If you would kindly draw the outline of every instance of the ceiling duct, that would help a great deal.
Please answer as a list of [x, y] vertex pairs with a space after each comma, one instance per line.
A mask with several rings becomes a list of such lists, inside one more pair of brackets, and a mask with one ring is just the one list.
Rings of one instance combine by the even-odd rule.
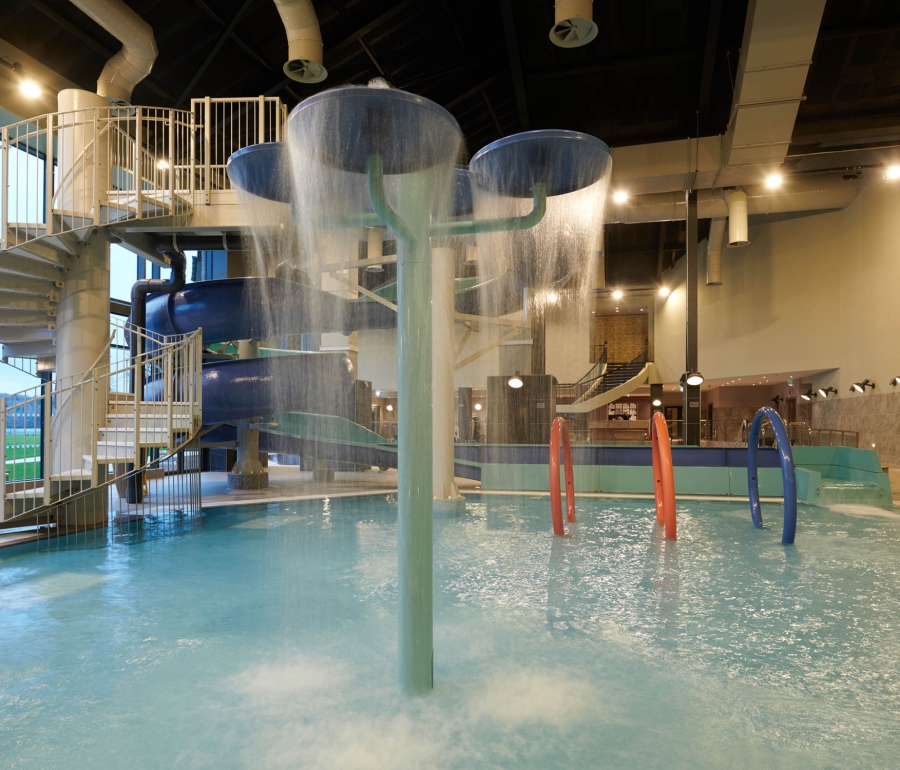
[[318, 20], [311, 0], [274, 0], [287, 34], [288, 44], [288, 60], [283, 67], [284, 73], [293, 80], [304, 83], [317, 83], [326, 79], [327, 71], [323, 64], [323, 44]]
[[97, 94], [113, 103], [130, 103], [132, 93], [135, 86], [150, 74], [158, 52], [151, 26], [121, 0], [70, 0], [73, 4], [122, 43], [123, 48], [106, 63], [97, 83]]
[[555, 45], [565, 48], [574, 48], [583, 46], [591, 42], [596, 36], [598, 32], [598, 26], [593, 20], [592, 8], [593, 0], [555, 0], [555, 23], [549, 32], [550, 39]]
[[749, 245], [748, 208], [747, 195], [739, 188], [725, 191], [725, 197], [728, 208], [728, 246], [734, 248]]
[[711, 218], [710, 229], [708, 239], [707, 262], [707, 276], [706, 281], [707, 285], [722, 285], [721, 270], [721, 263], [723, 244], [725, 233], [725, 219], [720, 217]]
[[[791, 179], [788, 189], [773, 191], [762, 185], [744, 187], [742, 191], [746, 196], [747, 214], [760, 215], [837, 210], [845, 208], [853, 202], [859, 189], [859, 181], [845, 179], [842, 173]], [[626, 203], [607, 210], [607, 224], [686, 220], [686, 197], [684, 192], [635, 195]], [[698, 219], [728, 217], [729, 207], [723, 198], [720, 190], [698, 190]]]

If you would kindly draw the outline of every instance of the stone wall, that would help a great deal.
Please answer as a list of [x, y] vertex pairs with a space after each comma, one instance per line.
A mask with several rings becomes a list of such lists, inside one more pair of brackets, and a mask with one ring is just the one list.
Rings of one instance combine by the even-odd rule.
[[871, 449], [873, 444], [882, 463], [893, 464], [900, 464], [900, 393], [868, 393], [859, 395], [841, 394], [840, 398], [830, 398], [826, 400], [817, 400], [812, 406], [812, 428], [854, 431], [859, 432], [859, 448]]
[[605, 341], [608, 345], [608, 361], [622, 363], [630, 361], [640, 355], [647, 346], [649, 329], [649, 316], [645, 314], [611, 315], [596, 316], [595, 321], [592, 340], [593, 344], [601, 344]]

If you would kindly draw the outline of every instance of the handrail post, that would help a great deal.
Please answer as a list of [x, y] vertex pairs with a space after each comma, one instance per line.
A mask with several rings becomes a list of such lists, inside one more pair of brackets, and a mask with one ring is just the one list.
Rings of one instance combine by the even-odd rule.
[[10, 193], [9, 186], [9, 126], [4, 126], [0, 131], [0, 149], [2, 153], [0, 175], [0, 249], [5, 251], [8, 247], [8, 222]]
[[[6, 397], [5, 395], [0, 398], [0, 459], [3, 463], [2, 486], [3, 493], [0, 497], [0, 503], [5, 502], [6, 496], [7, 466], [7, 457], [6, 459], [7, 447], [6, 439], [7, 433], [7, 412]], [[15, 460], [15, 448], [14, 450], [14, 458]], [[13, 466], [15, 471], [15, 462]], [[16, 442], [14, 440], [14, 448]], [[3, 512], [0, 512], [1, 517]]]
[[134, 163], [134, 177], [136, 201], [135, 206], [137, 219], [143, 219], [143, 203], [142, 166], [142, 111], [141, 107], [135, 107], [135, 140]]
[[164, 395], [167, 406], [167, 446], [170, 453], [174, 448], [173, 434], [173, 393], [172, 380], [174, 375], [173, 368], [173, 345], [169, 344], [166, 348], [166, 358], [164, 370]]
[[210, 127], [212, 121], [210, 116], [211, 100], [208, 95], [204, 100], [204, 178], [203, 182], [205, 190], [205, 201], [206, 205], [210, 205], [211, 199], [210, 194], [211, 182], [210, 178], [211, 150]]
[[44, 211], [46, 230], [46, 234], [49, 235], [53, 233], [52, 198], [53, 192], [53, 134], [52, 130], [54, 113], [47, 114], [45, 158], [45, 184]]
[[175, 215], [175, 188], [174, 184], [175, 174], [175, 156], [174, 152], [175, 138], [175, 119], [176, 111], [173, 109], [169, 111], [169, 140], [168, 163], [169, 185], [169, 207], [170, 215]]
[[92, 165], [93, 191], [93, 225], [102, 225], [100, 213], [100, 191], [99, 189], [100, 181], [98, 169], [99, 165], [99, 112], [97, 107], [92, 109], [93, 115], [93, 151], [94, 161]]
[[265, 114], [266, 98], [263, 94], [258, 97], [258, 143], [262, 143], [266, 142], [265, 135], [266, 119]]
[[91, 370], [91, 437], [90, 441], [91, 451], [91, 471], [90, 485], [92, 489], [96, 489], [99, 478], [97, 457], [98, 459], [98, 445], [100, 427], [99, 423], [102, 418], [98, 413], [98, 400], [99, 384], [95, 374], [95, 370]]
[[50, 505], [51, 501], [51, 467], [50, 469], [52, 449], [55, 443], [53, 435], [51, 401], [52, 395], [52, 381], [42, 383], [43, 393], [43, 425], [48, 434], [43, 441], [44, 450], [42, 460], [43, 496], [45, 505]]

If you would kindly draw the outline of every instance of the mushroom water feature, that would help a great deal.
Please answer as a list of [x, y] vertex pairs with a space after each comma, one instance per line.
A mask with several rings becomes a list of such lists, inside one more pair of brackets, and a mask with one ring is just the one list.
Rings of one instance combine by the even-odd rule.
[[[401, 690], [417, 695], [433, 689], [433, 480], [432, 259], [447, 259], [447, 250], [431, 246], [461, 235], [529, 230], [545, 218], [548, 197], [568, 194], [607, 178], [612, 165], [608, 147], [598, 139], [571, 131], [534, 131], [506, 137], [478, 151], [468, 166], [472, 185], [491, 194], [531, 201], [525, 214], [466, 220], [470, 206], [460, 196], [453, 169], [462, 141], [460, 127], [449, 112], [427, 99], [393, 88], [352, 85], [320, 92], [300, 103], [288, 117], [286, 149], [279, 142], [256, 145], [236, 152], [228, 161], [228, 176], [237, 187], [266, 199], [290, 203], [292, 216], [303, 238], [315, 239], [317, 232], [364, 226], [387, 227], [397, 239], [398, 437], [398, 580], [399, 674]], [[453, 283], [453, 270], [439, 269], [440, 281]]]

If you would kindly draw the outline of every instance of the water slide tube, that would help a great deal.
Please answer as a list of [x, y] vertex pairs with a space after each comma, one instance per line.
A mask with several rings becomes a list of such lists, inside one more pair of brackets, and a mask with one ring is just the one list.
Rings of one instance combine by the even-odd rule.
[[795, 473], [790, 442], [785, 425], [778, 413], [770, 407], [762, 407], [755, 415], [748, 437], [747, 451], [748, 483], [752, 521], [757, 528], [764, 528], [761, 512], [758, 481], [758, 445], [760, 432], [764, 420], [768, 419], [774, 429], [782, 472], [784, 500], [784, 514], [782, 538], [782, 544], [793, 544], [795, 539], [797, 512], [797, 495]]
[[556, 417], [553, 422], [551, 428], [549, 465], [550, 473], [550, 496], [552, 519], [554, 535], [565, 536], [565, 532], [561, 507], [560, 470], [560, 449], [562, 449], [566, 489], [566, 518], [569, 524], [576, 522], [573, 468], [570, 439], [567, 422], [561, 417]]
[[666, 421], [662, 413], [657, 412], [653, 416], [651, 423], [652, 460], [654, 479], [654, 489], [658, 526], [665, 526], [665, 538], [676, 540], [676, 501], [671, 446]]

